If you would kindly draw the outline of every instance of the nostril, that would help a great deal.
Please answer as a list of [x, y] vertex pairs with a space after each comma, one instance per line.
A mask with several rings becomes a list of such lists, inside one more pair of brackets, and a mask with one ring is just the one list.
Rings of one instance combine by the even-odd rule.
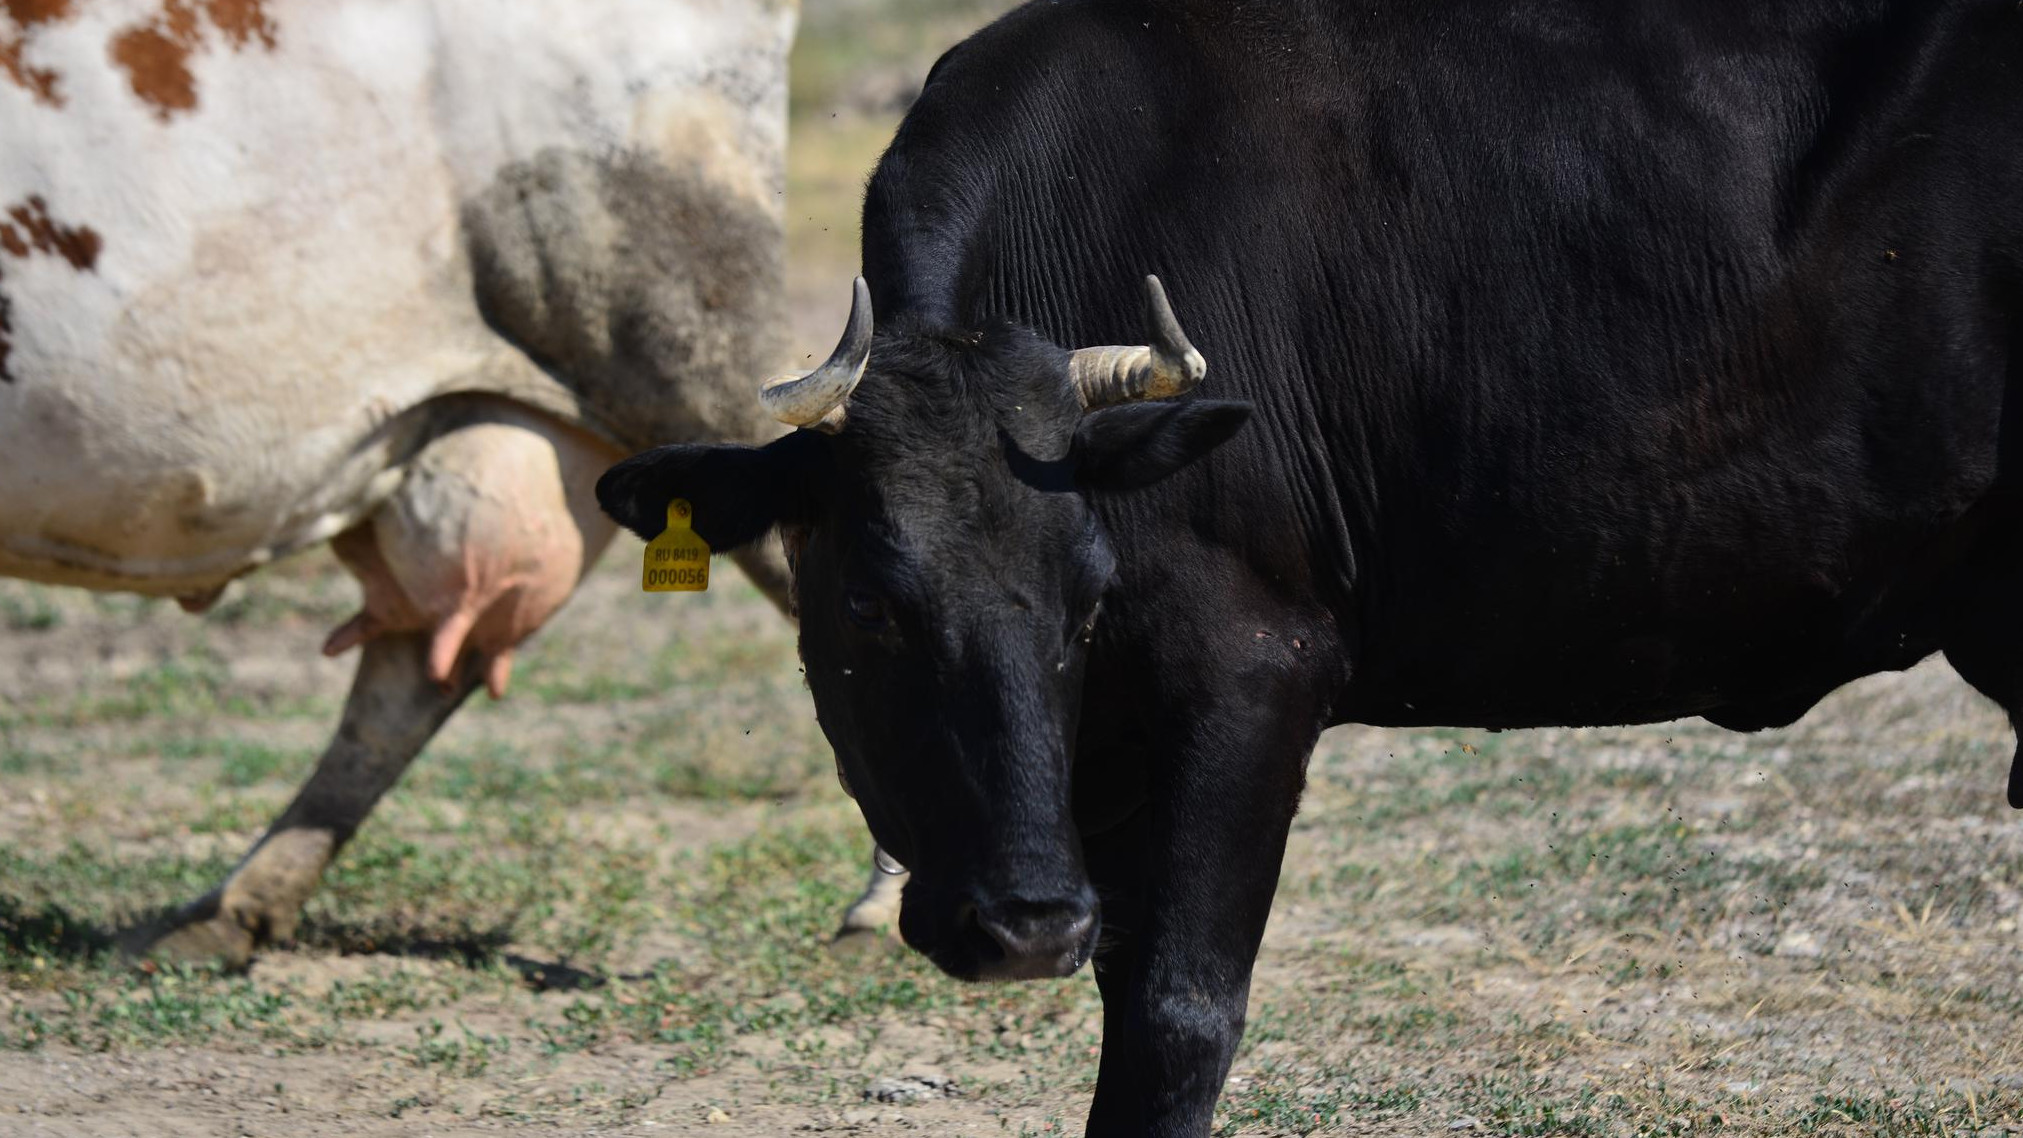
[[991, 940], [996, 940], [983, 925], [976, 905], [965, 902], [958, 905], [955, 914], [955, 927], [959, 930], [978, 933]]
[[1009, 960], [1049, 959], [1069, 955], [1079, 957], [1081, 947], [1097, 919], [1092, 907], [1072, 902], [1011, 902], [982, 908], [968, 906], [968, 917], [1001, 947]]
[[985, 916], [980, 912], [974, 912], [971, 918], [975, 925], [983, 931], [987, 937], [1001, 948], [1007, 958], [1016, 958], [1026, 955], [1026, 937], [1024, 929], [1017, 924], [1003, 919]]

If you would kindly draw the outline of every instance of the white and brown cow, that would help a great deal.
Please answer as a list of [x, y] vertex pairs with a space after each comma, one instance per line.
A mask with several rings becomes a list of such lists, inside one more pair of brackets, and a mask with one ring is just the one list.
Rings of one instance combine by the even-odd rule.
[[[653, 442], [769, 435], [748, 383], [780, 356], [785, 65], [796, 13], [787, 0], [0, 0], [0, 575], [174, 597], [200, 610], [234, 577], [326, 540], [363, 584], [363, 609], [330, 636], [325, 651], [363, 650], [339, 729], [307, 785], [228, 879], [185, 911], [154, 948], [242, 962], [261, 942], [288, 936], [325, 866], [442, 722], [480, 684], [504, 692], [515, 647], [555, 612], [614, 533], [590, 494], [597, 475], [617, 458]], [[773, 596], [783, 596], [783, 570], [774, 555], [744, 565]]]

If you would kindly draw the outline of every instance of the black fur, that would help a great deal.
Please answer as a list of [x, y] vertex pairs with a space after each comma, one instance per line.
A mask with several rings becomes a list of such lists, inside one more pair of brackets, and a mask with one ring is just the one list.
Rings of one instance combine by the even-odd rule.
[[[1741, 727], [1786, 721], [1840, 683], [1944, 650], [1964, 677], [2014, 712], [2023, 709], [2023, 506], [2016, 463], [2023, 368], [2023, 17], [2013, 0], [1597, 0], [1238, 4], [1197, 0], [1064, 0], [1025, 6], [944, 56], [873, 177], [865, 204], [864, 263], [882, 333], [842, 434], [765, 460], [822, 469], [719, 473], [742, 535], [798, 510], [803, 658], [822, 723], [881, 844], [914, 868], [901, 925], [908, 940], [958, 976], [1027, 976], [1077, 965], [1101, 894], [1104, 1049], [1090, 1133], [1203, 1135], [1242, 1028], [1246, 987], [1313, 740], [1334, 722], [1516, 726], [1647, 721], [1696, 714]], [[1156, 271], [1210, 369], [1197, 401], [1081, 414], [1066, 379], [1066, 348], [1145, 340], [1137, 279]]]
[[1075, 431], [1072, 453], [1075, 478], [1085, 488], [1099, 493], [1134, 490], [1160, 481], [1229, 440], [1250, 418], [1251, 408], [1248, 403], [1206, 400], [1186, 403], [1137, 404], [1100, 410], [1088, 415]]
[[692, 444], [662, 446], [623, 461], [600, 477], [595, 491], [601, 508], [622, 526], [650, 541], [666, 527], [669, 500], [687, 497], [694, 510], [690, 525], [714, 553], [727, 553], [757, 540], [775, 526], [797, 524], [810, 516], [814, 490], [826, 462], [819, 435], [797, 431], [763, 447]]

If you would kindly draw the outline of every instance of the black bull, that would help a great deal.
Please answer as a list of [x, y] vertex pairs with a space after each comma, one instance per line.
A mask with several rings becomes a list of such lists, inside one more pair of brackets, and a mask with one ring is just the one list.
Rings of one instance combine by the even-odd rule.
[[[693, 500], [698, 531], [721, 552], [781, 528], [797, 548], [802, 655], [823, 726], [880, 844], [915, 870], [901, 920], [907, 940], [959, 977], [1059, 975], [1093, 955], [1106, 1018], [1091, 1133], [1204, 1134], [1243, 1023], [1246, 990], [1311, 746], [1329, 724], [1521, 726], [1630, 723], [1697, 714], [1738, 730], [1787, 723], [1840, 683], [1942, 651], [1968, 681], [2016, 715], [2023, 702], [2023, 14], [2014, 0], [1759, 3], [1234, 3], [1073, 0], [1024, 7], [943, 58], [869, 185], [862, 252], [875, 313], [789, 401], [800, 430], [766, 448], [669, 446], [617, 466], [598, 489], [607, 511], [643, 535], [659, 530], [670, 495]], [[1067, 350], [1148, 338], [1138, 274], [1158, 273], [1209, 368], [1198, 398], [1138, 403], [1088, 386], [1084, 357], [1142, 381], [1149, 356]]]

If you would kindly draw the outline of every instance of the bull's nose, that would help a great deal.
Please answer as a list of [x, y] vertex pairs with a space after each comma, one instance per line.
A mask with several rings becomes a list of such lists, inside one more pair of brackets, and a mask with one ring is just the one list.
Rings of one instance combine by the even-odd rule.
[[984, 905], [973, 911], [972, 920], [1002, 950], [1003, 959], [983, 967], [987, 979], [1031, 979], [1069, 976], [1087, 960], [1093, 948], [1097, 917], [1093, 903], [1078, 898], [1039, 902], [1016, 900]]

